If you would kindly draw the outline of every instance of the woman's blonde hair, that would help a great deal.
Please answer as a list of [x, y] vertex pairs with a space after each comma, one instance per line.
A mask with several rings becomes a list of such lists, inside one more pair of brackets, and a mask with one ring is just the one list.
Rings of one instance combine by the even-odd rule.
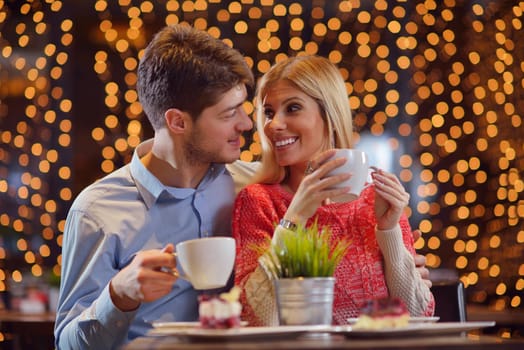
[[259, 80], [255, 100], [256, 122], [262, 148], [262, 165], [254, 179], [254, 183], [280, 183], [286, 177], [286, 168], [278, 165], [275, 158], [272, 144], [264, 133], [264, 127], [266, 120], [263, 104], [268, 91], [273, 85], [280, 81], [285, 80], [312, 98], [318, 103], [327, 131], [326, 139], [322, 151], [332, 148], [350, 148], [352, 140], [352, 117], [345, 83], [337, 67], [325, 57], [311, 55], [291, 57], [277, 63]]

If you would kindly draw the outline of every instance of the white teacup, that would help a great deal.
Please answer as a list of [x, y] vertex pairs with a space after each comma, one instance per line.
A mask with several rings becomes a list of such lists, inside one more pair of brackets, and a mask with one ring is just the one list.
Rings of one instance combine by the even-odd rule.
[[341, 158], [343, 157], [347, 159], [346, 163], [335, 169], [328, 174], [328, 176], [346, 173], [351, 173], [352, 175], [349, 179], [338, 184], [332, 187], [338, 188], [347, 186], [350, 188], [348, 192], [332, 199], [333, 201], [340, 202], [347, 202], [356, 199], [364, 188], [368, 177], [369, 167], [367, 154], [361, 150], [351, 149], [337, 149], [333, 158]]
[[230, 237], [217, 237], [211, 237], [195, 239], [181, 242], [176, 245], [176, 253], [177, 263], [179, 271], [180, 277], [189, 281], [195, 289], [211, 289], [223, 287], [227, 284], [229, 278], [233, 270], [235, 260], [236, 250], [235, 240]]

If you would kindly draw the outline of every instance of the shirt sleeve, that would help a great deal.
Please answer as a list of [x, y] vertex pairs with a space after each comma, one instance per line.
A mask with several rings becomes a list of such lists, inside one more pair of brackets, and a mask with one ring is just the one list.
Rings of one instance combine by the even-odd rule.
[[55, 329], [55, 341], [58, 349], [111, 349], [116, 347], [125, 340], [129, 326], [136, 312], [123, 312], [115, 307], [109, 294], [109, 282], [117, 271], [113, 261], [116, 248], [116, 241], [106, 237], [98, 225], [83, 212], [73, 210], [69, 213], [64, 233], [64, 240], [62, 252], [62, 268], [61, 285]]
[[433, 296], [417, 270], [414, 262], [414, 258], [410, 250], [414, 252], [414, 248], [405, 244], [411, 240], [405, 235], [410, 235], [412, 240], [411, 232], [409, 228], [402, 230], [399, 225], [390, 230], [376, 230], [377, 241], [384, 257], [386, 283], [391, 296], [398, 297], [404, 301], [409, 311], [411, 316], [433, 316], [435, 304]]

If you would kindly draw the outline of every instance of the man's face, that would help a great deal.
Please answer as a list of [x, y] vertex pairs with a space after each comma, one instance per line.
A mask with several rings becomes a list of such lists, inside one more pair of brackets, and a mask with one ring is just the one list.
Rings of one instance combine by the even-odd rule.
[[247, 92], [244, 84], [240, 84], [223, 94], [218, 103], [203, 110], [197, 121], [192, 123], [190, 132], [186, 137], [186, 152], [188, 160], [193, 163], [230, 163], [238, 159], [240, 155], [240, 137], [243, 132], [252, 129], [253, 125], [252, 121], [243, 108], [243, 104], [247, 97]]

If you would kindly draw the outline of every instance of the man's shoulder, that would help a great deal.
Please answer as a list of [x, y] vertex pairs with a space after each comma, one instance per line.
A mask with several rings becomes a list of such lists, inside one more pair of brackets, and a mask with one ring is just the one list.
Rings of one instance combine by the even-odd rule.
[[237, 193], [248, 184], [251, 182], [254, 175], [260, 166], [260, 162], [249, 162], [238, 160], [234, 162], [226, 165], [226, 168], [231, 175], [233, 179], [235, 186], [235, 192]]
[[232, 163], [226, 164], [226, 167], [230, 173], [234, 176], [234, 174], [248, 174], [253, 175], [258, 169], [260, 165], [260, 162], [256, 161], [251, 162], [241, 161], [243, 160], [238, 160]]
[[131, 188], [136, 188], [129, 171], [129, 165], [126, 165], [95, 181], [80, 192], [73, 203], [72, 208], [81, 210], [91, 206], [101, 199], [121, 194], [128, 193]]

